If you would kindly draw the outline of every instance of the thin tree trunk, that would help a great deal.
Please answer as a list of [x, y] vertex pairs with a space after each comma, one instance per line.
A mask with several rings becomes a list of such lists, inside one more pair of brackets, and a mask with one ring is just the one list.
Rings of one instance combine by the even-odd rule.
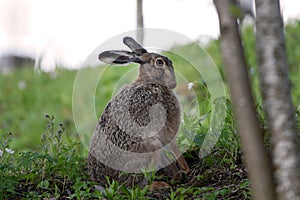
[[226, 77], [229, 85], [234, 111], [237, 121], [238, 130], [246, 165], [248, 170], [252, 188], [252, 194], [254, 199], [263, 200], [274, 200], [274, 185], [272, 176], [271, 163], [265, 149], [263, 139], [263, 134], [258, 120], [254, 102], [252, 96], [245, 58], [237, 23], [237, 18], [232, 12], [232, 8], [237, 6], [236, 1], [234, 0], [213, 0], [219, 16], [220, 29], [221, 33], [221, 49], [225, 67]]
[[143, 14], [143, 0], [137, 0], [137, 40], [139, 43], [143, 45], [144, 34], [143, 27], [144, 29]]
[[257, 32], [256, 40], [257, 46], [257, 52], [259, 71], [264, 108], [266, 115], [267, 125], [271, 136], [273, 163], [275, 172], [276, 190], [277, 197], [281, 200], [300, 199], [300, 140], [297, 131], [295, 118], [290, 89], [290, 81], [288, 75], [288, 65], [285, 50], [285, 46], [283, 30], [283, 21], [280, 12], [280, 7], [279, 0], [256, 0], [256, 4], [257, 20], [256, 24]]

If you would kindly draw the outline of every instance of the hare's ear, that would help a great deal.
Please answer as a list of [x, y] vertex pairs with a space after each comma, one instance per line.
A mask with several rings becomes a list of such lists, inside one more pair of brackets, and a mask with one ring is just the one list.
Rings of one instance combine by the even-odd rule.
[[136, 41], [132, 38], [130, 37], [124, 37], [123, 39], [123, 43], [129, 47], [135, 54], [140, 55], [144, 53], [147, 53], [146, 49], [145, 49]]
[[111, 64], [120, 64], [118, 65], [126, 64], [134, 62], [142, 64], [143, 62], [143, 61], [139, 59], [139, 57], [132, 52], [119, 50], [116, 50], [112, 51], [106, 51], [100, 54], [99, 53], [98, 59], [106, 63]]

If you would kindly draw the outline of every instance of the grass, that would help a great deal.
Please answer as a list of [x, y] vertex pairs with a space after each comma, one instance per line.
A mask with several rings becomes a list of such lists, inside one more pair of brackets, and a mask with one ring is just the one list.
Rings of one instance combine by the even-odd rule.
[[[89, 179], [85, 173], [85, 159], [80, 155], [81, 150], [79, 143], [71, 141], [69, 134], [62, 123], [56, 124], [54, 122], [55, 118], [46, 114], [45, 119], [47, 125], [45, 132], [42, 136], [41, 141], [41, 151], [39, 152], [31, 150], [27, 151], [21, 151], [17, 150], [13, 151], [8, 151], [10, 148], [9, 143], [13, 139], [11, 134], [3, 133], [0, 142], [1, 146], [4, 150], [0, 159], [1, 161], [1, 180], [6, 180], [0, 182], [0, 195], [1, 199], [29, 199], [46, 198], [81, 197], [98, 197], [97, 192], [89, 193], [93, 183], [83, 181]], [[66, 139], [62, 139], [64, 136]]]
[[[215, 121], [209, 86], [201, 76], [191, 66], [187, 61], [173, 53], [192, 55], [190, 59], [201, 60], [200, 65], [214, 67], [204, 51], [195, 55], [196, 47], [194, 43], [186, 46], [176, 47], [165, 54], [172, 59], [180, 82], [176, 91], [183, 106], [182, 113], [183, 117], [178, 141], [185, 150], [184, 156], [190, 166], [191, 172], [185, 181], [177, 183], [168, 180], [166, 172], [160, 171], [154, 174], [144, 173], [151, 180], [164, 180], [170, 183], [170, 187], [159, 191], [151, 191], [149, 187], [141, 188], [137, 186], [128, 188], [114, 180], [109, 180], [109, 184], [101, 192], [94, 188], [95, 183], [90, 180], [86, 165], [87, 150], [81, 142], [73, 121], [72, 104], [73, 85], [78, 71], [59, 69], [50, 74], [34, 72], [31, 68], [22, 69], [10, 74], [0, 76], [0, 113], [0, 199], [165, 199], [250, 199], [250, 192], [249, 181], [242, 160], [242, 154], [237, 135], [236, 123], [232, 111], [230, 100], [223, 101], [226, 105], [225, 119], [222, 130], [217, 130], [219, 126]], [[95, 107], [98, 117], [115, 91], [125, 83], [130, 82], [136, 74], [136, 65], [123, 67], [111, 67], [105, 69], [96, 89], [95, 100]], [[287, 51], [292, 85], [292, 96], [295, 107], [298, 127], [300, 129], [300, 61], [299, 57], [300, 47], [300, 22], [296, 21], [286, 26]], [[248, 27], [243, 30], [243, 40], [259, 117], [261, 124], [265, 128], [265, 121], [262, 110], [259, 90], [253, 30]], [[199, 153], [207, 135], [212, 129], [219, 131], [220, 136], [214, 147], [207, 156], [199, 159]], [[213, 40], [205, 48], [220, 71], [221, 77], [224, 78], [218, 40]], [[93, 75], [101, 68], [87, 68], [87, 73]], [[186, 85], [189, 81], [194, 83], [193, 91], [188, 90]], [[199, 115], [192, 116], [191, 113], [198, 111]], [[266, 143], [268, 146], [268, 138], [266, 132]], [[182, 77], [187, 77], [185, 81]]]
[[44, 130], [44, 124], [39, 121], [46, 113], [58, 113], [57, 117], [59, 121], [63, 122], [68, 130], [74, 132], [71, 105], [72, 90], [75, 72], [68, 71], [58, 72], [54, 75], [42, 73], [36, 73], [31, 69], [23, 69], [14, 73], [6, 75], [1, 75], [0, 82], [1, 87], [0, 102], [0, 109], [2, 114], [0, 117], [0, 126], [3, 131], [7, 132], [12, 131], [16, 140], [12, 141], [12, 147], [19, 149], [33, 149], [37, 150], [40, 142], [40, 138]]
[[[1, 149], [3, 149], [0, 166], [1, 170], [1, 180], [6, 180], [0, 182], [0, 194], [3, 199], [38, 199], [47, 198], [64, 199], [68, 198], [75, 199], [160, 199], [184, 199], [194, 197], [209, 199], [228, 197], [234, 195], [240, 198], [245, 198], [249, 197], [248, 181], [246, 177], [246, 173], [242, 165], [240, 154], [238, 141], [235, 135], [226, 131], [231, 130], [235, 124], [231, 121], [227, 121], [221, 137], [212, 153], [207, 157], [202, 160], [199, 159], [198, 154], [200, 147], [196, 141], [192, 149], [185, 153], [185, 157], [191, 165], [192, 171], [188, 178], [189, 181], [178, 184], [176, 183], [171, 184], [172, 187], [161, 191], [151, 192], [148, 187], [142, 188], [136, 186], [132, 188], [128, 188], [114, 180], [110, 180], [108, 186], [104, 189], [105, 194], [95, 189], [93, 186], [98, 184], [90, 181], [87, 171], [85, 158], [82, 154], [82, 145], [72, 140], [72, 134], [66, 131], [63, 123], [55, 123], [55, 116], [46, 115], [44, 119], [46, 124], [44, 133], [41, 137], [41, 142], [40, 151], [28, 150], [12, 150], [9, 143], [14, 140], [11, 133], [2, 133], [2, 137], [0, 141]], [[151, 180], [159, 178], [159, 174], [152, 174]], [[226, 118], [233, 120], [229, 112]], [[223, 183], [226, 179], [230, 180], [227, 185]]]

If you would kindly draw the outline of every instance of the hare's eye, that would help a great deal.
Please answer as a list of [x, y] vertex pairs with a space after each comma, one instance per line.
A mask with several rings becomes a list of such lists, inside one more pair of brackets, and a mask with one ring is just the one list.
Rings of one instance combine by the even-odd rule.
[[163, 59], [161, 58], [157, 58], [155, 61], [155, 66], [158, 67], [163, 67], [165, 63]]

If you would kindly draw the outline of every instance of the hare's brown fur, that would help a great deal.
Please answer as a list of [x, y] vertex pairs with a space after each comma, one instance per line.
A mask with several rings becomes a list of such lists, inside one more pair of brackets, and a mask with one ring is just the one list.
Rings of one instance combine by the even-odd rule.
[[[103, 185], [107, 184], [106, 176], [119, 181], [127, 186], [134, 184], [145, 185], [146, 183], [142, 175], [127, 174], [120, 176], [121, 173], [116, 166], [125, 166], [135, 162], [134, 158], [130, 159], [131, 160], [119, 158], [120, 153], [113, 147], [116, 146], [120, 151], [124, 150], [130, 152], [141, 153], [152, 152], [157, 150], [171, 142], [174, 138], [179, 128], [180, 120], [180, 106], [176, 96], [172, 90], [176, 84], [173, 66], [171, 61], [167, 58], [158, 54], [153, 53], [149, 53], [131, 39], [129, 45], [124, 41], [134, 52], [116, 51], [105, 52], [98, 57], [103, 61], [115, 64], [129, 62], [137, 62], [141, 64], [138, 78], [132, 83], [123, 87], [117, 94], [108, 104], [103, 112], [95, 129], [91, 142], [88, 160], [88, 166], [92, 179]], [[157, 134], [152, 136], [142, 137], [142, 134], [148, 135], [149, 133], [140, 133], [139, 129], [147, 126], [151, 121], [150, 110], [156, 105], [160, 105], [164, 109], [159, 109], [154, 113], [154, 117], [162, 114], [160, 110], [164, 110], [165, 122], [160, 130]], [[132, 124], [138, 127], [137, 129], [131, 128]], [[106, 161], [113, 164], [108, 167]]]

